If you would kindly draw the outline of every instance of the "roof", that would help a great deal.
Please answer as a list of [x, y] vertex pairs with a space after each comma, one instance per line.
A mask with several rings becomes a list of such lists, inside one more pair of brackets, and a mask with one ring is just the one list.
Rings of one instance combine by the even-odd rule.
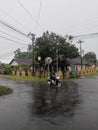
[[[76, 57], [78, 58], [70, 59], [68, 57], [67, 61], [72, 65], [81, 65], [81, 58], [80, 57]], [[88, 63], [83, 59], [82, 60], [82, 64], [85, 65]]]
[[18, 64], [27, 64], [31, 65], [32, 63], [32, 59], [25, 59], [15, 58], [17, 59], [12, 59], [10, 63], [8, 64], [13, 64], [11, 63], [16, 62]]

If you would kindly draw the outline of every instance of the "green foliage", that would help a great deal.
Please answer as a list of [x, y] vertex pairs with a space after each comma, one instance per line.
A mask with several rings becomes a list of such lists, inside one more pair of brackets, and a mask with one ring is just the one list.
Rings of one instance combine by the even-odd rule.
[[22, 70], [28, 70], [29, 69], [29, 65], [27, 64], [21, 64], [20, 66]]
[[66, 40], [67, 39], [62, 36], [57, 35], [54, 33], [53, 32], [49, 34], [48, 30], [47, 32], [43, 33], [43, 35], [44, 36], [37, 38], [37, 43], [36, 43], [39, 47], [40, 48], [38, 54], [39, 55], [42, 57], [42, 61], [43, 60], [47, 57], [56, 58], [56, 52], [57, 48], [58, 50], [59, 55], [63, 55], [62, 54], [67, 58], [67, 57], [72, 58], [79, 56], [78, 49], [74, 46], [76, 45], [73, 45], [66, 41]]
[[[79, 56], [78, 50], [79, 49], [74, 46], [76, 45], [71, 44], [73, 36], [72, 38], [72, 36], [68, 36], [68, 35], [64, 37], [52, 32], [50, 34], [47, 30], [47, 32], [44, 32], [42, 36], [38, 38], [36, 38], [36, 41], [33, 47], [33, 52], [30, 51], [26, 52], [21, 52], [20, 49], [18, 49], [14, 52], [15, 54], [15, 58], [29, 58], [29, 59], [33, 58], [34, 61], [39, 62], [38, 60], [38, 56], [42, 57], [41, 58], [40, 64], [41, 66], [45, 64], [45, 58], [47, 57], [51, 57], [53, 61], [52, 64], [54, 66], [56, 66], [56, 62], [57, 56], [58, 55], [59, 59], [58, 58], [59, 62], [59, 66], [61, 67], [61, 64], [63, 69], [65, 68], [63, 67], [67, 65], [66, 60], [66, 58], [74, 58]], [[28, 49], [29, 48], [30, 48], [29, 51], [32, 47], [29, 45]], [[60, 59], [60, 58], [63, 54], [63, 59]], [[58, 54], [56, 53], [58, 52]]]
[[16, 71], [19, 70], [20, 66], [18, 65], [14, 65], [16, 66], [12, 66], [12, 70]]
[[31, 59], [32, 57], [32, 52], [28, 51], [30, 52], [22, 52], [20, 51], [22, 50], [18, 49], [15, 51], [14, 52], [15, 55], [14, 58], [21, 58], [25, 59], [23, 58], [27, 59]]
[[43, 77], [41, 78], [37, 77], [33, 76], [35, 77], [31, 76], [24, 76], [20, 75], [22, 76], [12, 75], [7, 75], [6, 77], [13, 79], [19, 79], [31, 81], [43, 82], [44, 80], [46, 83], [47, 78]]
[[16, 51], [14, 51], [15, 56], [14, 57], [16, 58], [21, 57], [21, 52], [19, 47]]
[[9, 88], [4, 86], [0, 85], [0, 96], [5, 95], [12, 93], [12, 89]]
[[74, 78], [78, 77], [77, 72], [78, 71], [73, 71], [73, 69], [70, 73], [70, 78]]
[[8, 64], [4, 64], [4, 74], [11, 74], [12, 73], [13, 67]]
[[83, 58], [85, 59], [89, 66], [90, 65], [94, 65], [92, 64], [96, 65], [97, 60], [96, 55], [94, 52], [89, 52], [85, 54]]
[[[39, 46], [38, 56], [41, 56], [41, 58], [44, 65], [45, 59], [47, 57], [51, 57], [53, 60], [52, 64], [53, 64], [55, 70], [56, 68], [56, 64], [57, 54], [59, 58], [58, 61], [59, 59], [59, 66], [63, 71], [64, 69], [64, 67], [67, 66], [66, 58], [74, 58], [78, 56], [79, 56], [78, 50], [79, 49], [74, 46], [76, 45], [74, 45], [69, 42], [67, 42], [71, 39], [72, 40], [70, 37], [69, 40], [68, 40], [68, 36], [67, 38], [56, 34], [52, 32], [52, 33], [49, 34], [48, 30], [47, 32], [43, 33], [42, 37], [37, 38], [36, 43], [37, 46]], [[62, 57], [63, 54], [63, 59], [59, 57]], [[58, 55], [57, 53], [58, 51]]]

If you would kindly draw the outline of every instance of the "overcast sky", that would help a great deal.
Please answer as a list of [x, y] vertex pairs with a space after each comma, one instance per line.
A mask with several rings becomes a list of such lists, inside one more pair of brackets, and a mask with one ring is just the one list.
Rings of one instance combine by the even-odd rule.
[[[67, 34], [76, 36], [81, 35], [93, 33], [97, 33], [98, 31], [98, 0], [6, 0], [0, 0], [0, 21], [6, 22], [10, 25], [22, 32], [26, 34], [30, 32], [35, 33], [36, 37], [41, 36], [43, 32], [47, 30], [51, 33], [51, 31], [64, 36]], [[25, 37], [13, 31], [5, 26], [1, 24], [0, 24], [0, 61], [3, 62], [9, 62], [13, 57], [13, 53], [17, 48], [21, 48], [21, 50], [26, 50], [27, 46], [27, 45], [31, 43], [32, 42]], [[98, 59], [98, 35], [94, 37], [87, 39], [82, 39], [85, 42], [82, 44], [82, 48], [84, 51], [86, 53], [90, 51], [94, 52], [97, 56]], [[19, 41], [22, 43], [18, 43], [6, 40], [2, 38], [1, 37], [4, 37], [15, 41]], [[36, 25], [38, 17], [39, 7], [40, 9], [40, 12], [38, 23], [38, 24], [37, 28]], [[81, 39], [78, 39], [73, 42], [78, 47], [77, 41]], [[26, 11], [23, 9], [22, 4], [26, 10]], [[42, 1], [41, 8], [40, 7], [40, 6], [41, 1]], [[8, 34], [12, 35], [11, 36], [7, 35]], [[8, 33], [7, 34], [3, 34], [6, 33]], [[12, 37], [13, 34], [14, 37]]]

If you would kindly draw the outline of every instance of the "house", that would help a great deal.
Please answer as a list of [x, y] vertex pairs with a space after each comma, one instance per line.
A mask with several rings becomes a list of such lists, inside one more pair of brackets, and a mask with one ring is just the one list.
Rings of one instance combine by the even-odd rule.
[[[67, 61], [68, 61], [70, 65], [69, 69], [72, 70], [79, 70], [77, 71], [81, 70], [81, 58], [79, 57], [72, 59], [67, 59]], [[87, 67], [87, 62], [83, 59], [82, 60], [82, 69], [85, 69], [86, 65]]]
[[17, 59], [12, 59], [10, 63], [9, 64], [13, 66], [18, 65], [25, 64], [32, 65], [32, 59], [23, 59], [15, 58]]
[[4, 70], [5, 70], [4, 66], [0, 65], [0, 74], [4, 74]]

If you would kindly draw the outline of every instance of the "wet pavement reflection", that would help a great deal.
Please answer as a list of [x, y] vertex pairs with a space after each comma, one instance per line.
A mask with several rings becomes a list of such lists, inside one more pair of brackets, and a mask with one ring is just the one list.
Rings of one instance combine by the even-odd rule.
[[[79, 103], [79, 99], [78, 88], [77, 84], [73, 83], [70, 83], [70, 85], [66, 83], [67, 84], [64, 84], [63, 88], [50, 88], [45, 84], [39, 84], [39, 86], [35, 89], [34, 90], [32, 97], [32, 98], [34, 101], [33, 105], [32, 102], [29, 106], [31, 110], [32, 115], [39, 116], [54, 116], [61, 115], [65, 116], [68, 115], [72, 116], [74, 114], [74, 110], [75, 106]], [[74, 86], [74, 90], [73, 88]], [[67, 87], [64, 87], [65, 86]]]
[[97, 103], [98, 99], [98, 77], [90, 78], [83, 78], [76, 80], [64, 82], [62, 88], [57, 89], [57, 88], [50, 89], [46, 82], [44, 83], [30, 82], [21, 80], [17, 80], [5, 78], [0, 77], [0, 84], [7, 86], [13, 89], [13, 93], [12, 94], [0, 97], [0, 130], [53, 130], [93, 130], [91, 129], [97, 130], [98, 128], [97, 122], [98, 118], [98, 107]]

